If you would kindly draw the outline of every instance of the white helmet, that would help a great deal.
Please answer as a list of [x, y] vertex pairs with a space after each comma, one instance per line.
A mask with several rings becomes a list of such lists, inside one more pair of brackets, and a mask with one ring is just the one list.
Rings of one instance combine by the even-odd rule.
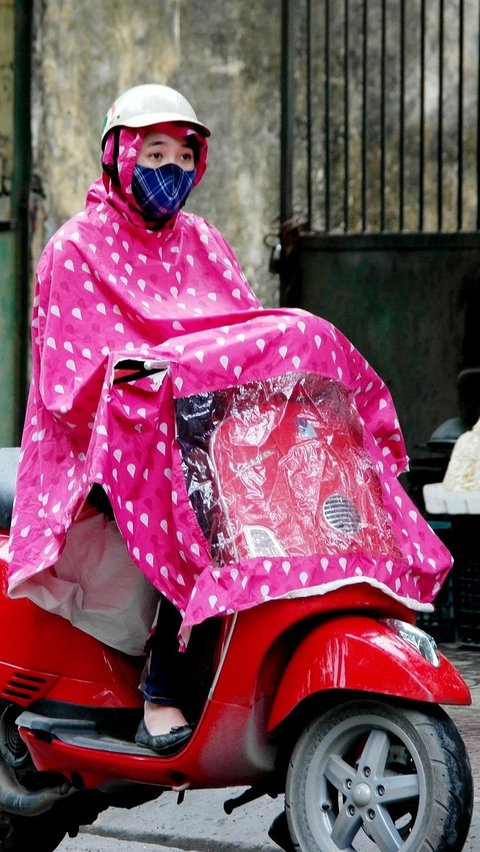
[[179, 122], [193, 128], [200, 136], [207, 137], [211, 134], [206, 126], [198, 121], [196, 114], [189, 102], [177, 91], [169, 87], [158, 84], [145, 84], [133, 87], [121, 95], [111, 106], [105, 118], [102, 130], [102, 146], [107, 135], [113, 128], [122, 126], [134, 128], [139, 127], [145, 127], [166, 122]]

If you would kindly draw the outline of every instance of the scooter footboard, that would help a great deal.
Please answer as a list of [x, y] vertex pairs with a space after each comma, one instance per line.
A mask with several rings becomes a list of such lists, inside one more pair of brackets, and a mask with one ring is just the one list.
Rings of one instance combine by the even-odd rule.
[[415, 701], [439, 704], [466, 705], [471, 703], [470, 691], [464, 680], [451, 663], [438, 650], [431, 655], [432, 660], [426, 659], [414, 644], [402, 636], [397, 626], [404, 623], [384, 621], [361, 615], [349, 615], [327, 621], [316, 627], [297, 648], [284, 673], [273, 704], [268, 723], [268, 732], [274, 731], [305, 698], [331, 690], [349, 690], [397, 697]]

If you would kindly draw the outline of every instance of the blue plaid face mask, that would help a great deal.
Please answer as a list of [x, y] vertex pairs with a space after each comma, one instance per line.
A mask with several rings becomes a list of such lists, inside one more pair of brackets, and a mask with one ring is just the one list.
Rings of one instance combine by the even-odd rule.
[[156, 219], [174, 215], [184, 204], [192, 188], [195, 176], [195, 170], [186, 171], [176, 164], [169, 163], [156, 168], [147, 168], [137, 164], [134, 169], [132, 181], [132, 192], [137, 203], [148, 219]]

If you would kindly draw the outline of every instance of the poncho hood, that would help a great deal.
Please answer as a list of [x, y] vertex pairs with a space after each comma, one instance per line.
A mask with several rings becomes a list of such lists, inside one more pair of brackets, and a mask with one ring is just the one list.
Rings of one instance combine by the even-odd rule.
[[[120, 128], [118, 132], [118, 151], [115, 144], [115, 132], [111, 133], [107, 138], [102, 155], [103, 172], [101, 182], [93, 185], [87, 201], [97, 202], [102, 199], [118, 215], [124, 218], [141, 231], [146, 229], [159, 230], [158, 222], [147, 222], [137, 203], [132, 192], [132, 179], [135, 166], [145, 134], [157, 128], [163, 132], [172, 131], [171, 123], [138, 129], [125, 127]], [[198, 185], [206, 169], [207, 163], [207, 140], [201, 139], [195, 134], [199, 142], [199, 157], [195, 170], [194, 187]], [[166, 223], [162, 222], [162, 229], [173, 227], [176, 217], [174, 216]], [[178, 126], [178, 133], [187, 133], [189, 128]]]

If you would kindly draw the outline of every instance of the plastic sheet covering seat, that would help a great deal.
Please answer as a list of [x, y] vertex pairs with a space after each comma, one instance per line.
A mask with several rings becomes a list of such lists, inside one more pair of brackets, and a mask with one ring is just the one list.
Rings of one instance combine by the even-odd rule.
[[15, 491], [17, 472], [20, 454], [20, 448], [13, 447], [7, 448], [0, 448], [0, 528], [7, 529], [10, 527]]

